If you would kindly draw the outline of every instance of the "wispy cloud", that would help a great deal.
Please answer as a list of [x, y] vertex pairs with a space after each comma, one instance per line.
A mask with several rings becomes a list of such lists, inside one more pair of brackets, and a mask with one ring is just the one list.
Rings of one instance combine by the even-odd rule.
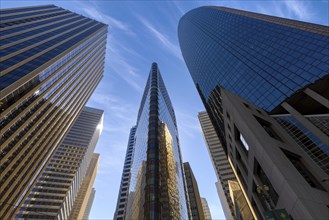
[[140, 16], [136, 16], [138, 19], [146, 28], [165, 49], [181, 60], [183, 61], [183, 60], [179, 46], [172, 41], [169, 37], [157, 30], [149, 21], [144, 18]]
[[133, 28], [129, 25], [122, 21], [102, 12], [102, 10], [99, 5], [95, 2], [88, 2], [88, 4], [83, 1], [74, 1], [74, 3], [78, 5], [81, 12], [88, 17], [109, 25], [109, 34], [107, 35], [106, 56], [106, 64], [108, 68], [112, 70], [112, 73], [124, 80], [126, 83], [136, 90], [141, 93], [142, 92], [142, 88], [140, 84], [141, 79], [138, 73], [138, 69], [131, 64], [132, 63], [127, 61], [127, 54], [130, 54], [130, 56], [138, 57], [140, 59], [144, 59], [137, 52], [125, 46], [126, 43], [122, 41], [123, 35], [121, 34], [126, 34], [126, 36], [131, 36], [136, 37], [136, 35], [133, 31]]
[[109, 34], [108, 36], [107, 45], [107, 55], [106, 60], [109, 67], [113, 72], [136, 90], [141, 93], [143, 90], [141, 83], [142, 79], [138, 73], [139, 69], [132, 65], [127, 59], [128, 56], [124, 53], [131, 53], [129, 54], [135, 57], [139, 57], [139, 59], [141, 59], [139, 54], [133, 50], [129, 49], [119, 42], [118, 39]]
[[302, 20], [308, 20], [312, 18], [313, 14], [312, 14], [310, 9], [305, 1], [291, 0], [284, 0], [282, 1], [277, 1], [271, 2], [271, 7], [267, 6], [266, 8], [263, 4], [258, 4], [257, 3], [255, 8], [257, 12], [276, 16], [288, 18]]
[[[131, 127], [135, 122], [135, 118], [130, 116], [137, 115], [137, 110], [129, 103], [120, 97], [111, 94], [104, 84], [101, 84], [100, 87], [94, 93], [89, 101], [88, 105], [95, 106], [95, 107], [100, 106], [104, 111], [104, 126], [103, 131], [101, 136], [102, 140], [102, 144], [99, 144], [95, 150], [101, 154], [99, 165], [98, 173], [105, 175], [119, 175], [122, 170], [127, 143], [128, 138], [128, 134]], [[100, 181], [103, 178], [96, 178]]]
[[198, 120], [196, 116], [188, 114], [188, 113], [181, 111], [176, 111], [177, 118], [180, 120], [177, 122], [179, 131], [182, 132], [189, 137], [194, 137], [196, 132], [199, 133], [201, 132]]
[[113, 28], [119, 29], [129, 34], [134, 34], [131, 29], [130, 26], [123, 22], [109, 15], [102, 12], [102, 11], [96, 3], [93, 3], [91, 2], [87, 4], [85, 2], [81, 1], [75, 1], [76, 4], [78, 4], [83, 13], [87, 16], [91, 18], [101, 22], [109, 25], [109, 29], [111, 30]]
[[176, 1], [171, 1], [171, 2], [176, 9], [180, 14], [181, 15], [185, 14], [185, 11], [181, 6], [180, 2]]
[[299, 19], [309, 19], [312, 15], [308, 7], [304, 1], [292, 0], [287, 0], [283, 1], [289, 12], [291, 13]]
[[82, 7], [83, 11], [90, 17], [94, 19], [103, 23], [108, 24], [110, 29], [112, 28], [116, 28], [120, 29], [129, 33], [133, 33], [131, 31], [131, 29], [128, 25], [121, 21], [114, 18], [114, 17], [107, 15], [104, 14], [97, 9], [93, 7]]
[[[116, 123], [115, 126], [112, 125], [111, 127], [117, 127], [121, 124], [125, 125], [129, 124], [133, 124], [133, 121], [132, 121], [130, 116], [138, 113], [137, 112], [132, 104], [125, 102], [125, 100], [121, 98], [108, 94], [106, 90], [104, 91], [101, 90], [100, 92], [95, 92], [91, 98], [91, 101], [95, 103], [94, 104], [98, 105], [102, 105], [102, 106], [109, 114], [109, 119], [117, 121], [121, 123]], [[123, 129], [123, 133], [127, 133], [127, 129], [129, 132], [129, 126]], [[109, 130], [108, 129], [105, 125], [104, 130], [105, 131]], [[106, 117], [105, 120], [107, 119]]]

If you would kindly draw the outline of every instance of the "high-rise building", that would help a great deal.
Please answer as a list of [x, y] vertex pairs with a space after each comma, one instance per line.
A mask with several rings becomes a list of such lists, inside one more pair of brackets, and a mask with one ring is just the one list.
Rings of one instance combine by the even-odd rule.
[[185, 162], [183, 165], [185, 175], [186, 185], [188, 197], [188, 201], [190, 206], [191, 214], [191, 220], [203, 220], [205, 219], [203, 211], [203, 208], [199, 191], [197, 182], [194, 175], [189, 163]]
[[88, 201], [84, 214], [82, 219], [85, 220], [89, 220], [89, 217], [93, 203], [95, 196], [96, 192], [95, 188], [92, 188]]
[[1, 162], [0, 169], [0, 219], [9, 219], [20, 204], [26, 193], [41, 172], [50, 156], [59, 146], [64, 136], [81, 111], [90, 96], [103, 76], [107, 30], [107, 25], [101, 23], [52, 5], [30, 7], [5, 9], [0, 10], [1, 41], [0, 54], [1, 58], [0, 73], [0, 117], [1, 143], [0, 158]]
[[219, 195], [220, 200], [226, 219], [233, 219], [234, 215], [234, 209], [232, 201], [230, 196], [229, 189], [228, 180], [234, 180], [236, 179], [223, 148], [220, 142], [213, 126], [207, 113], [208, 112], [200, 112], [198, 115], [203, 134], [209, 154], [218, 180], [216, 183], [216, 187]]
[[92, 187], [94, 181], [96, 176], [98, 160], [99, 155], [93, 153], [101, 132], [103, 121], [103, 110], [85, 107], [65, 137], [60, 147], [57, 149], [39, 178], [36, 180], [36, 184], [32, 186], [32, 189], [25, 198], [22, 205], [17, 211], [16, 219], [81, 219], [85, 210]]
[[128, 144], [126, 152], [125, 160], [122, 175], [120, 187], [118, 197], [117, 204], [114, 216], [114, 220], [123, 220], [125, 217], [127, 207], [129, 187], [129, 183], [131, 168], [134, 149], [135, 134], [136, 130], [136, 126], [135, 126], [131, 128], [129, 136]]
[[91, 160], [86, 173], [80, 186], [80, 188], [77, 195], [73, 205], [72, 210], [69, 216], [69, 220], [73, 220], [80, 219], [86, 220], [90, 217], [89, 216], [91, 210], [92, 204], [95, 194], [95, 190], [93, 187], [94, 182], [96, 177], [98, 166], [99, 154], [93, 153]]
[[322, 219], [328, 215], [329, 163], [329, 128], [328, 124], [329, 92], [329, 27], [222, 7], [203, 7], [192, 10], [182, 17], [179, 26], [179, 40], [183, 55], [195, 84], [240, 187], [255, 219], [265, 219], [278, 213], [286, 216], [290, 215], [294, 219]]
[[182, 163], [177, 127], [174, 111], [157, 64], [153, 63], [151, 69], [146, 85], [139, 110], [137, 121], [134, 144], [134, 150], [130, 176], [128, 201], [126, 215], [126, 219], [188, 219], [188, 212]]
[[212, 220], [211, 213], [206, 199], [205, 198], [201, 198], [202, 205], [204, 214], [206, 220]]

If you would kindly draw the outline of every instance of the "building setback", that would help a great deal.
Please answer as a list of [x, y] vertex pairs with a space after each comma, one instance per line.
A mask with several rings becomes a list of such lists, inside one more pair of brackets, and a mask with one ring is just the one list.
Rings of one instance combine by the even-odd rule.
[[1, 143], [0, 158], [1, 162], [0, 169], [0, 196], [1, 200], [0, 207], [0, 219], [8, 219], [13, 217], [16, 206], [20, 206], [27, 190], [32, 186], [52, 153], [58, 148], [64, 136], [75, 120], [103, 76], [107, 30], [107, 25], [79, 15], [53, 5], [43, 5], [30, 7], [6, 9], [1, 9], [0, 15], [1, 37], [0, 94], [0, 117]]
[[153, 63], [146, 85], [142, 99], [137, 119], [133, 157], [130, 176], [128, 202], [126, 214], [126, 219], [188, 219], [188, 212], [181, 155], [180, 151], [177, 127], [174, 111], [158, 67], [156, 63]]
[[88, 201], [87, 206], [84, 213], [83, 218], [85, 220], [89, 220], [89, 217], [93, 203], [95, 196], [96, 192], [95, 188], [92, 188]]
[[329, 58], [328, 53], [329, 27], [238, 10], [220, 7], [202, 7], [190, 11], [181, 18], [179, 25], [179, 39], [183, 56], [222, 146], [238, 182], [238, 187], [231, 186], [232, 198], [240, 198], [239, 188], [241, 189], [255, 219], [266, 219], [273, 215], [290, 216], [294, 219], [325, 219], [328, 214], [329, 164], [329, 129], [328, 125], [329, 93]]
[[136, 126], [133, 126], [130, 131], [127, 149], [125, 159], [122, 175], [120, 187], [118, 197], [117, 204], [113, 220], [123, 220], [125, 217], [125, 215], [127, 207], [128, 197], [129, 181], [132, 161], [134, 149], [134, 142], [135, 138]]
[[203, 220], [205, 219], [203, 211], [203, 208], [197, 182], [194, 175], [189, 163], [185, 162], [183, 164], [185, 176], [188, 199], [190, 207], [191, 213], [191, 220]]
[[201, 198], [202, 205], [204, 214], [206, 220], [212, 220], [211, 213], [206, 199], [205, 198]]
[[99, 155], [93, 153], [101, 132], [103, 120], [103, 110], [85, 107], [65, 137], [60, 147], [55, 152], [46, 167], [25, 199], [15, 218], [20, 219], [81, 219], [85, 210], [94, 180], [96, 176], [98, 160]]
[[96, 177], [98, 166], [99, 154], [93, 153], [92, 158], [88, 167], [88, 169], [84, 177], [79, 190], [78, 194], [76, 198], [70, 215], [69, 216], [69, 220], [81, 219], [86, 220], [90, 217], [89, 216], [92, 206], [93, 201], [95, 194], [95, 190], [93, 187], [94, 182]]

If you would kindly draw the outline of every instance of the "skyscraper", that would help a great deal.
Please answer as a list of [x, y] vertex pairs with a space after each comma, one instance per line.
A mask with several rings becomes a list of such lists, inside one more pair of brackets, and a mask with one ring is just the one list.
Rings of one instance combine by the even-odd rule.
[[211, 213], [206, 199], [205, 198], [201, 198], [201, 199], [203, 210], [205, 217], [206, 220], [212, 220]]
[[84, 220], [88, 220], [89, 218], [89, 217], [93, 203], [95, 196], [96, 192], [95, 188], [92, 188], [92, 190], [89, 197], [86, 209], [85, 210], [83, 217]]
[[55, 151], [44, 171], [42, 171], [41, 176], [36, 180], [36, 184], [32, 186], [32, 190], [28, 194], [23, 200], [23, 205], [18, 210], [15, 218], [32, 219], [81, 219], [85, 210], [92, 187], [94, 181], [96, 176], [98, 160], [99, 155], [93, 153], [101, 132], [103, 121], [103, 110], [85, 107], [68, 132], [59, 148]]
[[183, 175], [183, 170], [178, 135], [177, 126], [174, 111], [157, 64], [153, 63], [151, 69], [146, 85], [142, 99], [138, 115], [135, 136], [134, 150], [129, 187], [128, 204], [126, 214], [126, 219], [188, 219], [188, 213]]
[[233, 204], [230, 197], [229, 190], [228, 180], [234, 180], [236, 179], [232, 169], [229, 163], [226, 155], [217, 136], [214, 128], [211, 123], [209, 116], [206, 112], [199, 112], [198, 116], [208, 151], [218, 180], [216, 184], [217, 192], [218, 190], [220, 200], [226, 219], [233, 219], [234, 215], [234, 211]]
[[191, 220], [204, 220], [205, 218], [203, 210], [203, 208], [199, 191], [197, 182], [194, 175], [189, 163], [185, 162], [184, 164], [183, 162], [184, 171], [185, 175], [187, 192], [191, 211]]
[[2, 9], [0, 15], [1, 37], [0, 94], [0, 128], [1, 132], [0, 169], [0, 219], [7, 219], [12, 216], [16, 208], [21, 202], [24, 195], [40, 173], [49, 157], [59, 146], [65, 134], [75, 120], [102, 77], [104, 66], [107, 25], [101, 23], [52, 5], [6, 9]]
[[120, 187], [117, 202], [117, 204], [114, 216], [114, 220], [123, 220], [125, 216], [126, 212], [128, 199], [129, 185], [130, 181], [129, 181], [131, 173], [131, 168], [134, 149], [136, 126], [135, 126], [131, 128], [129, 136], [128, 144], [126, 152], [125, 160], [122, 175]]
[[329, 27], [222, 7], [203, 7], [192, 10], [182, 17], [179, 26], [179, 39], [183, 55], [197, 89], [204, 104], [242, 192], [250, 207], [254, 218], [266, 218], [278, 212], [296, 219], [321, 219], [328, 215], [329, 161], [328, 130], [329, 86]]
[[82, 219], [86, 220], [90, 217], [89, 216], [92, 206], [93, 201], [95, 194], [95, 188], [93, 188], [93, 185], [96, 177], [98, 166], [99, 154], [95, 153], [93, 153], [92, 157], [85, 175], [81, 184], [80, 187], [79, 191], [77, 195], [71, 212], [69, 216], [69, 220]]

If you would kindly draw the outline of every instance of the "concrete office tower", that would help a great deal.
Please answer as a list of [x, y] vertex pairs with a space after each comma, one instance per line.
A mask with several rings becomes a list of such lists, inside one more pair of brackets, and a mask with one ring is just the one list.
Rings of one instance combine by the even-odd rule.
[[90, 211], [91, 211], [92, 204], [95, 194], [95, 190], [93, 187], [94, 182], [96, 177], [98, 166], [99, 154], [93, 153], [92, 158], [89, 165], [86, 173], [81, 184], [78, 194], [76, 198], [70, 215], [69, 216], [69, 220], [84, 219], [88, 219]]
[[83, 219], [86, 220], [90, 219], [89, 218], [89, 217], [93, 203], [95, 196], [96, 192], [95, 188], [92, 188], [88, 201], [87, 206], [83, 215]]
[[129, 136], [128, 144], [126, 152], [125, 160], [122, 175], [120, 187], [118, 197], [117, 204], [113, 220], [123, 220], [125, 217], [125, 215], [127, 207], [129, 187], [129, 183], [131, 168], [134, 149], [134, 142], [135, 138], [136, 126], [135, 126], [131, 128]]
[[329, 82], [329, 64], [328, 53], [329, 27], [221, 7], [202, 7], [190, 11], [181, 18], [178, 29], [181, 49], [186, 63], [220, 141], [238, 181], [240, 187], [249, 204], [254, 218], [264, 218], [281, 210], [284, 215], [290, 215], [295, 219], [321, 219], [328, 215], [329, 159], [328, 134]]
[[85, 210], [96, 174], [99, 155], [93, 153], [101, 132], [103, 121], [103, 111], [101, 110], [88, 107], [84, 108], [65, 137], [62, 143], [50, 160], [42, 174], [36, 181], [36, 183], [29, 192], [22, 205], [17, 211], [15, 219], [81, 219]]
[[176, 121], [174, 111], [157, 64], [153, 63], [151, 69], [146, 85], [142, 99], [137, 119], [133, 157], [131, 171], [126, 219], [188, 219], [188, 210], [186, 200], [182, 162]]
[[202, 219], [203, 220], [205, 219], [203, 211], [203, 208], [197, 182], [195, 178], [192, 170], [189, 163], [185, 162], [186, 163], [183, 163], [184, 170], [186, 183], [187, 192], [191, 211], [191, 220], [198, 220]]
[[205, 198], [201, 198], [202, 205], [204, 214], [206, 220], [212, 220], [211, 213], [206, 199]]
[[0, 158], [1, 162], [0, 169], [0, 219], [8, 219], [13, 216], [15, 207], [20, 205], [25, 193], [39, 174], [52, 152], [58, 148], [65, 134], [74, 121], [101, 79], [103, 74], [107, 31], [107, 26], [101, 23], [52, 5], [7, 9], [1, 9], [0, 13], [1, 39], [0, 58], [1, 56], [0, 75], [0, 123], [1, 137]]
[[207, 112], [199, 112], [198, 116], [208, 151], [218, 180], [216, 183], [216, 187], [219, 195], [220, 200], [226, 219], [232, 219], [235, 215], [233, 204], [230, 196], [229, 191], [228, 180], [236, 180], [235, 176], [231, 167], [229, 163], [226, 155], [208, 115]]

